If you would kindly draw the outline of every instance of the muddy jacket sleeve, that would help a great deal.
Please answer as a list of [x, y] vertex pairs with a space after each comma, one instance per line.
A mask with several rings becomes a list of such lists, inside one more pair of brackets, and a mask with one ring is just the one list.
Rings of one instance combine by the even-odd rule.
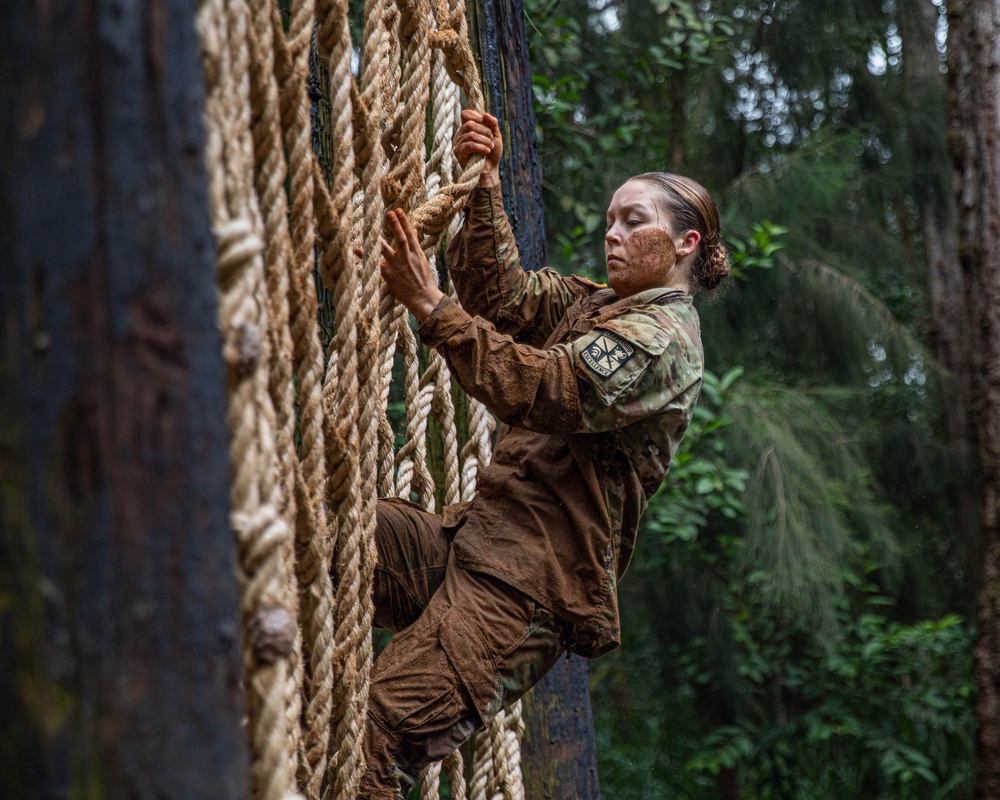
[[702, 363], [696, 316], [689, 305], [677, 304], [678, 308], [640, 307], [602, 321], [600, 325], [577, 339], [543, 350], [515, 342], [484, 319], [471, 316], [446, 297], [418, 329], [422, 340], [442, 353], [463, 389], [482, 402], [506, 424], [544, 433], [598, 432], [617, 429], [672, 408], [687, 416], [700, 386]]
[[522, 270], [514, 237], [504, 210], [501, 189], [497, 187], [475, 189], [466, 208], [464, 224], [449, 244], [445, 259], [461, 305], [471, 314], [489, 320], [500, 332], [508, 334], [517, 340], [539, 346], [545, 341], [566, 310], [578, 297], [582, 289], [564, 279], [554, 270], [547, 268], [532, 273]]

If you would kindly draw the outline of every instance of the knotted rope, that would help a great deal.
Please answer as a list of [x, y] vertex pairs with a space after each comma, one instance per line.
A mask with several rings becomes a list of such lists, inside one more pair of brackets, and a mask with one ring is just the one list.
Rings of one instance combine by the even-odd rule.
[[[417, 496], [427, 509], [472, 498], [479, 472], [489, 463], [494, 420], [482, 405], [467, 398], [467, 435], [461, 449], [451, 377], [440, 355], [419, 347], [404, 309], [387, 294], [379, 273], [379, 236], [387, 207], [407, 208], [432, 266], [442, 237], [455, 233], [457, 213], [480, 178], [481, 158], [460, 169], [451, 154], [462, 93], [471, 107], [482, 108], [483, 101], [462, 0], [365, 0], [360, 60], [351, 37], [348, 0], [292, 0], [284, 18], [274, 0], [201, 0], [198, 15], [206, 85], [206, 155], [220, 290], [220, 320], [227, 371], [233, 523], [239, 554], [244, 667], [253, 800], [281, 800], [302, 795], [312, 800], [354, 800], [364, 765], [360, 750], [372, 660], [371, 629], [377, 495]], [[522, 798], [518, 744], [520, 704], [497, 717], [477, 738], [471, 798]], [[328, 182], [311, 145], [315, 107], [309, 99], [311, 41], [329, 73], [333, 151]], [[449, 776], [451, 798], [463, 800], [467, 795], [462, 758], [457, 752], [422, 775], [422, 798], [438, 797], [441, 772]], [[397, 452], [386, 408], [395, 361], [401, 360], [406, 411], [404, 440]], [[430, 437], [438, 437], [444, 481], [439, 487], [427, 463]], [[319, 309], [314, 269], [332, 294], [332, 308]], [[322, 309], [335, 320], [325, 351], [317, 316]]]

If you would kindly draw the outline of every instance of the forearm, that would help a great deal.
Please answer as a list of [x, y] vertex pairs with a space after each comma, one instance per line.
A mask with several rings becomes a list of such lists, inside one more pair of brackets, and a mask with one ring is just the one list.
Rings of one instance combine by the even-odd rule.
[[503, 304], [505, 290], [518, 283], [523, 277], [515, 241], [504, 210], [501, 190], [498, 181], [491, 186], [477, 187], [470, 196], [463, 225], [449, 243], [446, 254], [446, 263], [459, 300], [467, 311], [496, 323], [498, 313]]
[[491, 322], [502, 332], [540, 347], [569, 307], [581, 294], [553, 270], [547, 268], [534, 272], [527, 272], [522, 268], [515, 240], [505, 211], [499, 186], [477, 189], [471, 197], [463, 226], [450, 243], [446, 258], [452, 281], [461, 303], [466, 310]]
[[424, 343], [438, 350], [446, 360], [453, 375], [466, 392], [482, 402], [504, 423], [551, 433], [566, 433], [579, 430], [582, 422], [579, 390], [572, 362], [565, 349], [542, 350], [515, 342], [481, 318], [473, 317], [445, 297], [417, 331]]

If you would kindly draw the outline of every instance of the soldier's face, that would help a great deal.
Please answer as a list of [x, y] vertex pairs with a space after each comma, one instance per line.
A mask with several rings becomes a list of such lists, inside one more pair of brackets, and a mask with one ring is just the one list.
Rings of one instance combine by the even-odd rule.
[[605, 243], [606, 260], [609, 284], [619, 297], [628, 297], [647, 289], [672, 286], [677, 276], [673, 275], [677, 257], [670, 215], [656, 202], [659, 189], [646, 181], [628, 181], [616, 191], [608, 210]]

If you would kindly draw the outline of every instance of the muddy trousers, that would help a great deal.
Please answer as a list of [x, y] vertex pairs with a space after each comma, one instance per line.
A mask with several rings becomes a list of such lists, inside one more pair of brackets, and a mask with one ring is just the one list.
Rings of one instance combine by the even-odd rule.
[[439, 515], [430, 514], [413, 505], [384, 499], [378, 503], [377, 564], [374, 587], [376, 624], [397, 633], [376, 661], [372, 673], [368, 716], [363, 743], [366, 766], [358, 794], [364, 800], [394, 800], [405, 795], [421, 768], [448, 755], [504, 708], [515, 702], [556, 663], [566, 650], [570, 626], [523, 593], [490, 576], [458, 567]]

